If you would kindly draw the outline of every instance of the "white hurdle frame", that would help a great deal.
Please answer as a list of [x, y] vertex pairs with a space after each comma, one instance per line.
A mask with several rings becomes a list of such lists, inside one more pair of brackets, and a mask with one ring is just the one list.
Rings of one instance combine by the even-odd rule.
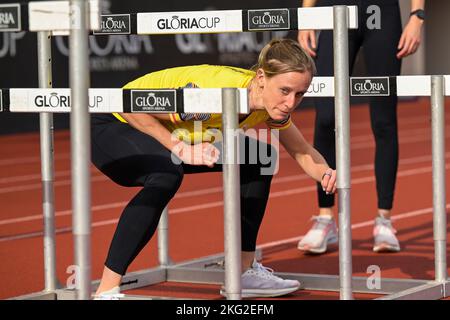
[[[411, 96], [414, 92], [418, 92], [420, 96], [431, 96], [432, 101], [433, 135], [433, 166], [434, 174], [435, 214], [442, 218], [439, 223], [435, 218], [435, 236], [437, 257], [436, 262], [436, 281], [393, 279], [382, 279], [382, 289], [376, 290], [368, 290], [366, 286], [367, 279], [358, 277], [352, 279], [352, 284], [358, 292], [390, 294], [382, 299], [439, 298], [448, 295], [448, 283], [446, 279], [446, 262], [444, 253], [446, 244], [445, 221], [445, 172], [442, 168], [444, 151], [443, 144], [443, 99], [444, 95], [443, 84], [443, 76], [400, 76], [396, 78], [397, 96]], [[165, 280], [172, 281], [189, 281], [209, 283], [219, 283], [223, 281], [223, 270], [205, 270], [206, 265], [219, 265], [223, 256], [219, 255], [174, 265], [168, 268], [161, 267], [157, 269], [127, 275], [124, 280], [128, 288], [135, 288]], [[339, 277], [323, 275], [285, 274], [279, 274], [289, 278], [302, 280], [305, 289], [320, 290], [335, 290], [339, 285]], [[22, 99], [36, 94], [37, 89], [24, 89], [10, 89], [9, 98], [11, 111], [36, 112], [33, 105], [34, 99]], [[333, 80], [329, 77], [316, 77], [313, 81], [307, 96], [334, 96]], [[191, 106], [195, 107], [199, 97], [211, 102], [211, 97], [200, 94], [193, 100], [192, 95], [195, 91], [199, 92], [205, 90], [211, 95], [215, 89], [183, 89], [192, 93], [186, 95]], [[60, 293], [59, 298], [74, 297], [68, 290]], [[324, 90], [319, 93], [312, 92], [312, 87], [320, 87]], [[107, 89], [94, 89], [104, 93], [104, 100], [107, 100]], [[450, 86], [447, 86], [445, 94], [450, 96]], [[56, 91], [67, 92], [67, 89], [52, 89]], [[49, 94], [49, 90], [41, 89], [40, 92]], [[117, 89], [110, 89], [116, 96]], [[122, 102], [121, 95], [115, 99]], [[240, 110], [245, 112], [245, 108], [241, 106]], [[218, 107], [220, 103], [214, 98]], [[96, 91], [90, 91], [93, 95]], [[120, 108], [113, 111], [121, 111]], [[450, 79], [450, 75], [445, 77]]]
[[[358, 292], [389, 293], [384, 299], [424, 298], [439, 298], [448, 296], [448, 285], [445, 251], [446, 242], [445, 191], [445, 177], [442, 173], [442, 153], [444, 149], [442, 143], [442, 124], [444, 85], [442, 76], [432, 78], [432, 109], [435, 128], [433, 126], [433, 168], [434, 194], [436, 266], [436, 278], [434, 282], [422, 280], [382, 279], [383, 290], [367, 290], [365, 278], [352, 278], [350, 216], [350, 191], [349, 120], [349, 105], [348, 46], [347, 31], [349, 27], [349, 19], [347, 6], [335, 6], [333, 12], [334, 44], [335, 76], [334, 80], [336, 108], [336, 123], [337, 169], [340, 173], [338, 180], [339, 197], [340, 247], [339, 257], [340, 265], [340, 276], [290, 274], [284, 273], [279, 275], [302, 281], [305, 289], [326, 290], [335, 290], [338, 286], [341, 299], [352, 299], [354, 286]], [[75, 128], [72, 145], [84, 158], [72, 158], [74, 186], [73, 192], [74, 202], [74, 234], [76, 245], [75, 252], [77, 263], [81, 267], [82, 273], [79, 290], [53, 290], [54, 284], [49, 280], [47, 292], [29, 295], [21, 298], [46, 298], [63, 299], [70, 298], [89, 299], [91, 290], [90, 273], [90, 249], [86, 244], [90, 238], [90, 195], [82, 195], [84, 190], [89, 190], [89, 177], [85, 175], [87, 154], [81, 145], [89, 140], [89, 136], [79, 132], [86, 129], [81, 120], [88, 118], [86, 108], [88, 81], [87, 68], [78, 69], [86, 65], [85, 47], [88, 25], [84, 11], [85, 0], [70, 0], [71, 8], [79, 8], [78, 26], [83, 25], [87, 28], [71, 28], [71, 41], [76, 45], [71, 53], [71, 85], [75, 88], [72, 93], [74, 100], [71, 120]], [[221, 265], [221, 255], [198, 259], [172, 266], [168, 252], [168, 222], [166, 208], [158, 232], [158, 243], [160, 266], [154, 269], [128, 274], [123, 279], [125, 290], [165, 281], [184, 281], [208, 283], [223, 283], [223, 270], [205, 270], [206, 265]], [[226, 266], [233, 265], [231, 268], [225, 267], [225, 286], [229, 299], [240, 299], [240, 267], [239, 242], [230, 226], [236, 223], [236, 200], [236, 189], [227, 191], [228, 181], [236, 181], [236, 168], [224, 169], [225, 195], [225, 239], [232, 239], [229, 250], [225, 241]], [[47, 173], [42, 178], [44, 187], [49, 190], [44, 197], [44, 215], [51, 235], [54, 211], [49, 202], [53, 193], [51, 184], [53, 176], [47, 172], [52, 170], [51, 157], [45, 161]], [[47, 119], [48, 124], [43, 124], [41, 131], [46, 131], [42, 147], [47, 155], [51, 148], [47, 147], [52, 144], [51, 124]], [[223, 89], [224, 105], [236, 106], [235, 90]], [[227, 107], [223, 115], [224, 131], [235, 126], [235, 115], [226, 113], [230, 111]], [[307, 11], [298, 8], [298, 17], [302, 16], [309, 23], [314, 23], [314, 19], [307, 19]], [[42, 75], [44, 63], [39, 69], [40, 75], [40, 87], [44, 87], [45, 76]], [[317, 27], [307, 24], [307, 29], [330, 29], [326, 26]], [[62, 28], [48, 32], [55, 34], [67, 32]], [[49, 263], [48, 279], [52, 278], [52, 267]], [[212, 32], [241, 32], [233, 29]], [[76, 174], [81, 175], [81, 179], [76, 183]], [[52, 250], [50, 245], [47, 251], [50, 258]], [[90, 26], [95, 26], [96, 22], [91, 18]], [[154, 34], [151, 30], [141, 34]], [[75, 49], [83, 41], [82, 48]], [[48, 55], [42, 48], [42, 56]], [[49, 292], [53, 291], [54, 296], [49, 296]], [[91, 285], [95, 287], [99, 284], [95, 282]], [[436, 162], [435, 154], [439, 155]]]
[[75, 262], [77, 270], [76, 284], [78, 288], [77, 293], [77, 299], [86, 300], [91, 299], [91, 190], [90, 167], [91, 152], [89, 107], [88, 90], [90, 83], [90, 78], [88, 50], [88, 36], [86, 16], [87, 6], [87, 0], [70, 0], [70, 27], [69, 44], [70, 48], [69, 57], [69, 79], [71, 90], [71, 113], [70, 117], [71, 147], [72, 199], [72, 217], [75, 252]]
[[[55, 223], [54, 194], [54, 153], [53, 144], [54, 140], [53, 115], [52, 113], [40, 113], [40, 144], [41, 166], [41, 176], [43, 204], [44, 230], [44, 270], [45, 292], [52, 292], [59, 287], [56, 272], [56, 246]], [[38, 62], [39, 86], [42, 88], [52, 88], [51, 51], [51, 37], [49, 32], [42, 31], [38, 33]]]
[[[71, 124], [74, 129], [72, 141], [72, 149], [77, 153], [72, 158], [72, 177], [74, 181], [73, 194], [75, 251], [76, 263], [80, 270], [79, 285], [79, 299], [87, 299], [90, 288], [86, 279], [90, 279], [90, 249], [86, 244], [90, 238], [90, 179], [86, 174], [88, 167], [86, 160], [90, 158], [90, 153], [81, 147], [82, 143], [89, 146], [89, 126], [87, 122], [87, 99], [88, 77], [85, 58], [87, 50], [85, 46], [86, 32], [85, 26], [90, 26], [86, 19], [86, 9], [84, 0], [71, 0], [69, 13], [71, 17], [70, 39], [71, 47], [70, 57], [74, 62], [70, 64], [71, 86], [77, 89], [71, 92], [74, 100], [71, 115]], [[305, 20], [304, 28], [323, 29], [340, 28], [346, 32], [337, 32], [342, 52], [337, 54], [335, 49], [335, 56], [345, 60], [348, 55], [348, 47], [345, 42], [350, 19], [355, 29], [357, 25], [357, 12], [354, 7], [339, 6], [333, 9], [329, 8], [301, 8], [297, 10], [298, 18]], [[235, 243], [226, 250], [226, 265], [231, 265], [228, 275], [225, 280], [225, 287], [230, 299], [240, 299], [240, 269], [240, 250], [237, 250], [235, 237], [241, 235], [234, 232], [231, 223], [235, 224], [237, 220], [233, 217], [233, 212], [237, 207], [235, 203], [235, 192], [240, 190], [231, 186], [229, 190], [225, 184], [224, 200], [225, 204], [225, 248], [228, 248], [227, 241]], [[33, 4], [34, 10], [30, 10], [30, 27], [34, 20], [33, 30], [49, 29], [53, 20], [58, 23], [57, 28], [59, 33], [64, 32], [64, 22], [60, 23], [61, 18], [51, 19], [48, 15], [43, 27], [38, 26], [37, 20], [32, 18], [32, 13], [42, 11], [35, 8], [41, 4], [37, 2]], [[211, 32], [242, 32], [242, 25], [236, 27], [235, 20], [229, 18], [233, 14], [240, 15], [242, 11], [238, 10], [215, 11], [226, 15], [227, 24], [224, 29], [216, 29]], [[335, 82], [335, 88], [344, 94], [338, 97], [338, 104], [348, 110], [349, 106], [344, 93], [348, 91], [348, 82]], [[161, 238], [158, 242], [158, 249], [163, 250], [159, 255], [161, 261], [165, 262], [169, 261], [167, 234], [163, 233]], [[345, 256], [350, 257], [350, 263], [345, 264], [345, 270], [341, 272], [341, 283], [350, 283], [348, 275], [351, 280], [351, 252], [346, 252]], [[237, 166], [232, 166], [224, 170], [224, 182], [235, 182]], [[232, 116], [224, 114], [224, 124], [229, 124], [230, 128], [224, 127], [225, 132], [235, 126]], [[164, 225], [159, 231], [167, 232], [167, 209], [162, 217]], [[150, 23], [150, 29], [144, 29], [143, 34], [160, 33]], [[328, 19], [314, 19], [312, 15], [317, 14], [321, 15], [328, 14]], [[337, 75], [348, 80], [348, 75], [340, 73], [345, 69], [339, 69]], [[184, 12], [189, 16], [195, 16], [206, 12]], [[351, 286], [341, 285], [346, 292], [351, 292]], [[353, 13], [351, 20], [347, 15], [350, 9]], [[161, 16], [166, 13], [157, 13], [153, 15]], [[91, 16], [91, 25], [96, 25]], [[82, 44], [77, 52], [76, 45], [80, 46], [80, 40]], [[228, 144], [224, 134], [224, 145]], [[349, 296], [349, 293], [343, 294], [341, 296]], [[44, 3], [47, 7], [51, 3]], [[227, 96], [232, 93], [223, 93]], [[85, 130], [84, 134], [78, 131]], [[227, 205], [231, 200], [233, 204]], [[84, 101], [86, 105], [82, 107]]]

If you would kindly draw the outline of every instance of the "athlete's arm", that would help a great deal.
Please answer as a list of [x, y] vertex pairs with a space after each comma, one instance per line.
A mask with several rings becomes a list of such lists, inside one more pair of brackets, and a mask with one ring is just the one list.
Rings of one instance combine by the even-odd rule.
[[279, 135], [281, 144], [285, 147], [286, 150], [292, 157], [303, 169], [307, 174], [317, 181], [321, 183], [325, 191], [330, 193], [334, 193], [336, 189], [336, 171], [329, 168], [327, 163], [320, 153], [309, 144], [295, 125], [293, 123], [286, 129], [280, 130]]
[[140, 114], [120, 113], [121, 117], [123, 117], [127, 122], [129, 124], [136, 129], [153, 137], [159, 141], [163, 146], [170, 150], [174, 148], [179, 141], [174, 140], [171, 134], [156, 118], [164, 119], [167, 117], [168, 120], [168, 114], [156, 114], [152, 115], [146, 114]]
[[139, 114], [121, 113], [120, 115], [127, 121], [129, 125], [142, 132], [149, 135], [158, 140], [161, 144], [180, 158], [183, 162], [194, 165], [202, 165], [213, 166], [218, 159], [219, 152], [211, 143], [202, 143], [195, 147], [179, 140], [156, 119], [169, 119], [169, 114]]

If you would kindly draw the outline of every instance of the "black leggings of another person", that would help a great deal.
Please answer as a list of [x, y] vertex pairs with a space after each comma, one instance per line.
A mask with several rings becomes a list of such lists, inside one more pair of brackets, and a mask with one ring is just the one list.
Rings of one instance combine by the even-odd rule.
[[[349, 31], [349, 61], [351, 74], [358, 49], [362, 47], [368, 76], [395, 76], [400, 74], [401, 61], [396, 58], [397, 47], [402, 31], [400, 13], [398, 3], [392, 1], [387, 5], [380, 4], [381, 10], [381, 29], [371, 30], [367, 28], [366, 21], [368, 16], [366, 12], [367, 5], [359, 6], [359, 29]], [[378, 198], [378, 209], [392, 209], [398, 162], [397, 106], [397, 96], [388, 97], [370, 97], [370, 113], [371, 125], [376, 144], [375, 161], [376, 186]], [[336, 168], [335, 151], [335, 126], [334, 103], [333, 98], [315, 98], [316, 112], [314, 146], [324, 157], [331, 167]], [[333, 76], [333, 40], [332, 31], [322, 31], [319, 37], [316, 62], [319, 76]], [[328, 208], [334, 205], [334, 195], [327, 195], [318, 183], [318, 195], [319, 207]], [[364, 4], [365, 0], [357, 2]]]
[[[119, 274], [124, 275], [130, 264], [152, 237], [157, 227], [162, 211], [179, 188], [185, 173], [216, 172], [222, 171], [222, 166], [218, 163], [212, 168], [205, 166], [193, 166], [182, 163], [178, 165], [172, 161], [171, 152], [162, 145], [155, 139], [117, 120], [104, 121], [106, 115], [93, 116], [92, 125], [92, 160], [95, 166], [108, 177], [121, 186], [132, 187], [141, 186], [142, 188], [127, 205], [124, 209], [115, 232], [105, 264], [106, 267]], [[242, 250], [250, 252], [255, 250], [258, 231], [263, 218], [269, 194], [272, 175], [261, 175], [261, 167], [271, 167], [271, 165], [264, 166], [259, 160], [257, 164], [241, 164], [240, 168], [241, 190], [241, 216]], [[272, 160], [276, 158], [276, 152], [272, 146], [261, 143], [258, 147], [267, 148], [267, 154], [271, 153]], [[249, 146], [249, 139], [245, 138], [247, 151]], [[220, 145], [216, 146], [221, 150]]]

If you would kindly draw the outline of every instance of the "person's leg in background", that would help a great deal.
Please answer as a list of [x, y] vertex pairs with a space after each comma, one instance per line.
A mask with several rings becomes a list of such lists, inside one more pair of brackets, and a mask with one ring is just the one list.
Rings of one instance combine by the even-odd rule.
[[[312, 218], [314, 222], [312, 227], [298, 243], [298, 250], [317, 254], [326, 252], [328, 245], [337, 242], [337, 232], [335, 219], [333, 217], [333, 208], [335, 201], [335, 196], [326, 194], [322, 189], [320, 182], [317, 185], [317, 191], [319, 210], [319, 215]], [[314, 146], [325, 159], [331, 168], [336, 168], [335, 125], [334, 98], [314, 98], [316, 112], [314, 138]], [[319, 37], [316, 62], [317, 72], [317, 76], [334, 76], [333, 49], [333, 31], [322, 31]], [[359, 31], [349, 31], [349, 60], [350, 74], [353, 67], [356, 56], [361, 44], [361, 39]]]
[[[375, 154], [375, 167], [376, 185], [378, 200], [378, 215], [375, 222], [374, 233], [375, 240], [374, 251], [399, 251], [400, 247], [390, 220], [391, 211], [393, 204], [399, 153], [397, 121], [397, 96], [387, 97], [370, 97], [370, 114], [372, 130], [375, 138], [376, 147]], [[381, 6], [381, 29], [368, 29], [364, 25], [365, 31], [363, 45], [364, 55], [366, 62], [368, 76], [396, 76], [400, 74], [401, 60], [397, 59], [397, 47], [402, 31], [400, 12], [398, 5], [389, 5]]]

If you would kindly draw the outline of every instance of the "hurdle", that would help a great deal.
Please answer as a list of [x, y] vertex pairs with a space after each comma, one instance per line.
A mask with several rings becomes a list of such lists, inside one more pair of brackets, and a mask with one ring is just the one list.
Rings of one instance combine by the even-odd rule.
[[[335, 17], [333, 13], [333, 8], [311, 8], [244, 10], [228, 10], [208, 12], [177, 12], [177, 19], [185, 19], [184, 22], [205, 14], [212, 19], [213, 23], [205, 31], [205, 26], [191, 24], [187, 27], [183, 24], [183, 30], [173, 33], [174, 25], [167, 26], [161, 26], [160, 21], [164, 21], [164, 17], [173, 17], [173, 13], [141, 13], [136, 15], [137, 22], [135, 27], [130, 29], [137, 30], [138, 34], [223, 32], [259, 31], [264, 30], [333, 29], [333, 21]], [[89, 29], [99, 30], [95, 17], [95, 11], [91, 16], [90, 22], [94, 28], [90, 28], [88, 23], [84, 20], [85, 10], [80, 3], [70, 2], [72, 9], [76, 8], [73, 13], [67, 8], [68, 2], [58, 2], [56, 11], [53, 7], [57, 2], [37, 2], [28, 4], [29, 25], [30, 31], [45, 31], [50, 30], [53, 35], [62, 34], [71, 29], [81, 30], [80, 26], [85, 26]], [[83, 184], [85, 188], [89, 182], [85, 174], [86, 170], [86, 163], [81, 159], [72, 159], [73, 167], [79, 169], [84, 178], [79, 181], [75, 180], [74, 190], [79, 190], [79, 192], [73, 191], [73, 198], [79, 201], [80, 210], [74, 210], [74, 221], [81, 230], [75, 230], [74, 235], [76, 239], [85, 239], [76, 241], [81, 248], [76, 255], [86, 264], [82, 267], [81, 280], [83, 287], [80, 296], [84, 298], [88, 296], [89, 287], [85, 279], [90, 278], [89, 251], [85, 244], [89, 233], [89, 219], [83, 220], [82, 215], [90, 217], [88, 205], [90, 200], [89, 195], [80, 196]], [[357, 11], [355, 6], [334, 9], [336, 11], [342, 10], [342, 17], [336, 17], [345, 30], [349, 28], [357, 28]], [[276, 24], [266, 24], [263, 19], [259, 23], [255, 23], [254, 17], [268, 14], [277, 14], [281, 16], [280, 23]], [[158, 255], [166, 263], [170, 261], [169, 255], [164, 252], [167, 246], [164, 240], [158, 241], [158, 245], [164, 251]], [[83, 73], [78, 77], [71, 78], [71, 83], [79, 81], [80, 85], [86, 90], [86, 83], [81, 81]], [[86, 95], [78, 91], [73, 93], [75, 98], [86, 102]], [[77, 63], [71, 64], [71, 70], [76, 71], [78, 63], [84, 64], [82, 56]], [[81, 112], [72, 118], [86, 118], [86, 114]], [[86, 143], [86, 137], [80, 134], [75, 136]], [[73, 120], [73, 123], [81, 127], [81, 120]], [[162, 223], [166, 226], [161, 230], [167, 230], [167, 222], [164, 217]], [[109, 28], [108, 17], [102, 27]], [[226, 291], [231, 292], [229, 286], [225, 281]], [[239, 293], [233, 294], [234, 299], [240, 297]], [[344, 272], [344, 278], [352, 273]], [[67, 20], [71, 20], [72, 24], [68, 26]], [[240, 272], [230, 272], [235, 276]], [[79, 37], [78, 32], [72, 32]], [[225, 230], [231, 230], [226, 225]], [[75, 141], [72, 146], [77, 147]], [[73, 163], [80, 163], [79, 167]], [[348, 284], [348, 279], [343, 282]], [[227, 193], [224, 197], [227, 201]], [[236, 285], [234, 291], [238, 291]], [[80, 51], [86, 50], [82, 47]], [[41, 19], [46, 21], [41, 23]], [[223, 118], [228, 119], [228, 115]], [[224, 123], [229, 123], [227, 119]], [[233, 284], [238, 284], [238, 280]]]
[[[365, 277], [352, 277], [353, 292], [383, 294], [380, 300], [435, 299], [441, 299], [449, 296], [450, 284], [447, 273], [446, 247], [447, 239], [446, 229], [447, 221], [446, 217], [445, 158], [445, 121], [444, 96], [450, 96], [450, 76], [435, 75], [433, 76], [408, 76], [386, 77], [350, 77], [350, 96], [383, 96], [396, 95], [400, 97], [411, 97], [416, 96], [431, 97], [432, 156], [433, 196], [433, 226], [435, 258], [435, 277], [434, 281], [426, 280], [382, 278], [380, 288], [368, 288], [367, 282], [369, 279]], [[314, 290], [335, 291], [339, 284], [339, 277], [328, 275], [294, 274], [278, 273], [282, 276], [303, 281], [305, 289]], [[316, 77], [314, 81], [319, 81], [313, 87], [315, 91], [305, 96], [321, 96], [330, 97], [335, 96], [332, 77]], [[339, 127], [336, 123], [336, 132]], [[338, 236], [341, 237], [341, 229]]]
[[[349, 208], [350, 188], [350, 159], [348, 150], [349, 142], [348, 126], [349, 122], [348, 111], [349, 104], [348, 59], [346, 54], [347, 46], [347, 30], [355, 20], [353, 15], [349, 13], [349, 22], [347, 22], [348, 11], [347, 7], [335, 7], [335, 10], [326, 9], [326, 14], [332, 19], [314, 19], [313, 16], [317, 14], [323, 15], [325, 11], [314, 10], [323, 8], [307, 8], [311, 10], [302, 11], [303, 7], [298, 9], [297, 13], [297, 26], [294, 18], [292, 26], [298, 29], [335, 29], [335, 72], [334, 85], [336, 89], [333, 95], [336, 100], [336, 129], [337, 133], [336, 137], [337, 147], [340, 152], [337, 156], [337, 170], [340, 172], [338, 180], [339, 198], [340, 250], [339, 254], [340, 266], [340, 277], [336, 278], [340, 281], [339, 288], [341, 295], [341, 299], [352, 299], [352, 288], [356, 279], [352, 280], [351, 259], [350, 206]], [[205, 272], [204, 268], [205, 262], [216, 262], [222, 258], [221, 255], [193, 261], [176, 265], [170, 265], [170, 260], [164, 240], [159, 239], [160, 234], [158, 230], [158, 248], [162, 250], [159, 254], [161, 260], [165, 261], [161, 268], [153, 272], [147, 272], [130, 274], [124, 277], [124, 282], [130, 282], [122, 287], [125, 289], [135, 288], [163, 281], [197, 281], [210, 283], [208, 279], [214, 283], [222, 282], [223, 276], [223, 271], [207, 270], [213, 272]], [[260, 26], [252, 30], [248, 28], [249, 24], [250, 11], [258, 11], [256, 10], [225, 10], [223, 11], [215, 11], [223, 13], [227, 23], [225, 27], [217, 28], [211, 28], [210, 32], [231, 32], [254, 31], [269, 30], [286, 29], [285, 26], [268, 27]], [[419, 281], [421, 285], [432, 286], [432, 288], [427, 288], [427, 292], [439, 290], [443, 291], [445, 295], [448, 284], [445, 269], [442, 272], [442, 267], [445, 263], [445, 229], [442, 233], [442, 227], [438, 228], [435, 222], [435, 241], [438, 248], [436, 256], [439, 260], [439, 266], [436, 270], [440, 270], [439, 277], [439, 284], [425, 284]], [[172, 33], [167, 30], [159, 30], [167, 28], [159, 28], [154, 26], [156, 18], [151, 19], [147, 16], [138, 14], [136, 28], [138, 34], [143, 34]], [[239, 289], [239, 278], [235, 277], [241, 273], [231, 272], [238, 270], [232, 267], [228, 269], [229, 262], [228, 262], [225, 271], [226, 276], [230, 271], [230, 275], [225, 277], [225, 283], [226, 291], [231, 293], [228, 298], [235, 299], [240, 299]], [[78, 298], [85, 299], [90, 298], [89, 251], [80, 254], [84, 259], [87, 268], [84, 273], [84, 279], [89, 279], [89, 285], [86, 280], [81, 282], [85, 283]], [[231, 90], [225, 90], [223, 94], [224, 101], [220, 104], [227, 105], [236, 104], [236, 93]], [[440, 90], [434, 88], [443, 86], [440, 79], [433, 80], [434, 98], [432, 98], [436, 105], [440, 105], [443, 99], [437, 98]], [[408, 284], [404, 287], [410, 286], [407, 289], [415, 290], [416, 296], [425, 290], [417, 289], [418, 282], [410, 283], [407, 280]], [[85, 239], [89, 238], [90, 231], [87, 227], [86, 219], [82, 225], [85, 227], [79, 235]], [[55, 290], [58, 299], [66, 297], [75, 297], [75, 294], [62, 291]], [[90, 210], [86, 204], [89, 203], [90, 196], [82, 198], [89, 202], [83, 202], [85, 207], [82, 213], [87, 214], [90, 219]], [[84, 90], [84, 94], [78, 93], [80, 97], [76, 99], [87, 101], [87, 86], [83, 84]], [[232, 115], [226, 115], [224, 109], [224, 124], [234, 122]], [[206, 31], [193, 28], [188, 28], [177, 33], [198, 32], [202, 32]], [[229, 257], [226, 250], [225, 260], [230, 262], [236, 266], [237, 264], [235, 259]], [[202, 12], [193, 13], [177, 12], [180, 14], [185, 14], [189, 17], [206, 13]], [[316, 26], [313, 22], [318, 20], [322, 21], [327, 20], [327, 26], [322, 25]], [[442, 186], [446, 189], [442, 182], [436, 182], [436, 190], [442, 190]], [[442, 149], [439, 144], [433, 144], [433, 153], [436, 149]], [[225, 190], [225, 203], [231, 203], [235, 205], [233, 201], [228, 201], [227, 193]], [[225, 207], [225, 216], [230, 217], [228, 208], [233, 206]], [[289, 277], [294, 279], [299, 276], [295, 274], [285, 274]], [[240, 18], [233, 19], [228, 16], [240, 15]], [[304, 283], [307, 276], [303, 277], [300, 276], [300, 280]], [[79, 183], [82, 185], [87, 184], [86, 179]], [[166, 222], [162, 230], [169, 229]], [[414, 297], [414, 295], [406, 295], [404, 293], [402, 297]], [[235, 253], [236, 243], [232, 244], [235, 249], [229, 249]], [[174, 13], [159, 13], [156, 15], [166, 15]], [[437, 197], [436, 202], [442, 201], [442, 197]], [[224, 183], [227, 175], [224, 167]], [[299, 22], [310, 21], [311, 23], [300, 24]], [[233, 181], [233, 176], [231, 175], [227, 181]], [[398, 76], [397, 86], [402, 79]], [[228, 230], [227, 225], [228, 225], [225, 218], [225, 229]], [[284, 9], [289, 13], [293, 11], [292, 9]], [[80, 10], [80, 15], [84, 15], [84, 10]], [[445, 212], [445, 192], [444, 194], [444, 214]], [[397, 285], [397, 281], [391, 281], [393, 285]], [[329, 22], [333, 23], [334, 20], [334, 25], [329, 26]], [[52, 34], [56, 35], [57, 31], [52, 31]], [[440, 227], [444, 220], [440, 219]], [[74, 197], [80, 194], [74, 192]], [[334, 282], [329, 280], [322, 276], [328, 282]], [[442, 259], [442, 252], [444, 252], [444, 259]], [[86, 108], [86, 105], [77, 108]], [[236, 173], [231, 167], [230, 171]], [[80, 246], [85, 249], [85, 244]], [[437, 174], [435, 180], [440, 177]], [[436, 211], [442, 211], [442, 209], [436, 209]], [[310, 279], [316, 279], [313, 275]], [[440, 170], [438, 165], [436, 171]], [[148, 22], [153, 20], [153, 24]], [[84, 25], [84, 23], [79, 23], [79, 25]], [[239, 21], [242, 17], [240, 26]], [[270, 11], [273, 9], [263, 10]], [[229, 220], [234, 221], [231, 217]], [[225, 233], [227, 238], [228, 232]], [[247, 25], [243, 22], [247, 21]], [[440, 204], [439, 208], [443, 208]], [[372, 289], [371, 293], [375, 293]], [[243, 19], [245, 16], [247, 20]]]
[[[445, 168], [443, 140], [444, 128], [443, 102], [444, 92], [446, 96], [450, 96], [450, 76], [400, 76], [398, 77], [354, 77], [350, 78], [351, 96], [389, 95], [406, 96], [431, 96], [432, 101], [433, 157], [434, 210], [436, 254], [436, 280], [432, 282], [424, 280], [381, 279], [381, 289], [368, 289], [366, 278], [356, 277], [351, 280], [356, 292], [386, 294], [382, 299], [436, 299], [448, 296], [448, 283], [446, 272], [445, 247], [446, 243], [445, 190]], [[209, 283], [221, 283], [223, 279], [223, 270], [219, 267], [224, 255], [217, 255], [188, 262], [170, 266], [165, 271], [159, 268], [150, 271], [131, 273], [125, 276], [124, 283], [129, 282], [133, 288], [166, 280], [171, 281]], [[44, 93], [49, 97], [66, 97], [70, 93], [69, 89], [48, 89], [44, 90], [26, 89], [9, 89], [2, 92], [3, 101], [7, 102], [4, 107], [5, 111], [18, 112], [40, 112], [43, 107], [34, 105], [36, 95]], [[131, 112], [131, 106], [125, 107], [120, 104], [124, 101], [123, 96], [129, 96], [128, 90], [116, 89], [89, 89], [91, 101], [95, 101], [97, 97], [102, 97], [103, 103], [90, 108], [90, 112]], [[277, 273], [282, 276], [302, 281], [304, 288], [313, 290], [336, 291], [339, 286], [339, 277], [328, 275], [318, 275]], [[186, 99], [185, 104], [197, 107], [192, 101], [206, 100], [211, 101], [211, 92], [215, 91], [215, 97], [212, 111], [219, 113], [221, 108], [220, 97], [220, 89], [185, 89], [178, 94], [183, 94], [184, 99], [191, 96], [191, 92], [197, 96], [190, 101]], [[313, 97], [321, 96], [334, 97], [334, 81], [333, 77], [315, 77], [306, 96]], [[240, 88], [239, 99], [243, 102], [238, 112], [245, 113], [246, 95]], [[62, 106], [62, 112], [67, 112], [68, 106]], [[47, 109], [56, 109], [49, 103]], [[67, 295], [67, 289], [64, 294], [60, 293], [61, 297]], [[205, 90], [210, 92], [207, 97]], [[133, 297], [139, 299], [143, 297]], [[169, 112], [174, 110], [165, 110]]]
[[[69, 35], [71, 18], [69, 20], [70, 10], [68, 1], [49, 1], [47, 2], [40, 2], [1, 4], [0, 10], [6, 18], [4, 23], [0, 28], [0, 32], [37, 31], [39, 88], [52, 88], [52, 80], [51, 35]], [[58, 282], [56, 275], [55, 225], [54, 198], [54, 164], [53, 141], [53, 115], [49, 112], [39, 113], [40, 131], [41, 177], [43, 201], [44, 235], [44, 287], [42, 298], [53, 298], [55, 289], [62, 287]], [[91, 0], [89, 4], [90, 19], [87, 23], [88, 28], [99, 29], [99, 0]], [[52, 19], [46, 18], [50, 11]]]

